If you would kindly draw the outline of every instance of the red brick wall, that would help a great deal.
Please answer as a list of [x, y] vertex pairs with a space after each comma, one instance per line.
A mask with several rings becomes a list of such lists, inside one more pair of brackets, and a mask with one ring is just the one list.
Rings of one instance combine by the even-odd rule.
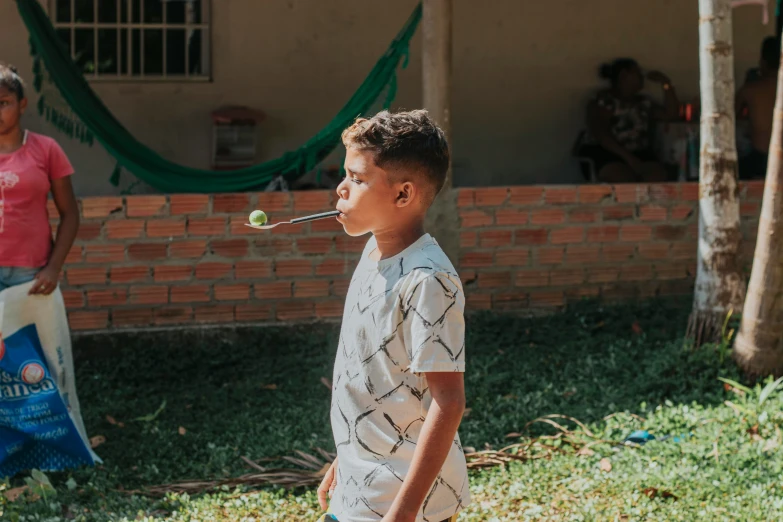
[[[573, 299], [596, 297], [615, 299], [691, 293], [696, 270], [696, 249], [698, 234], [698, 184], [546, 186], [466, 189], [460, 190], [458, 202], [461, 221], [461, 252], [459, 264], [469, 309], [520, 310], [560, 306]], [[748, 267], [753, 252], [763, 189], [762, 182], [742, 184], [741, 213], [743, 217], [743, 260]]]
[[[82, 224], [77, 241], [65, 264], [62, 286], [73, 330], [221, 323], [244, 323], [339, 318], [352, 269], [367, 238], [346, 237], [337, 221], [325, 220], [261, 233], [244, 226], [250, 211], [259, 207], [278, 220], [334, 208], [331, 192], [313, 192], [207, 195], [142, 196], [87, 198], [81, 200]], [[459, 189], [458, 205], [461, 219], [459, 268], [465, 287], [469, 309], [522, 310], [563, 305], [568, 299], [590, 296], [613, 298], [689, 292], [695, 270], [697, 184], [691, 184], [609, 186], [601, 185]], [[746, 238], [754, 241], [763, 185], [755, 183], [743, 185], [742, 209]]]

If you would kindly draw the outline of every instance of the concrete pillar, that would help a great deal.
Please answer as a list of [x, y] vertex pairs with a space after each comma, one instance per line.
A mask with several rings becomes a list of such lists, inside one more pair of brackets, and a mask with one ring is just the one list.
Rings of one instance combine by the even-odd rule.
[[[444, 131], [451, 147], [451, 89], [452, 67], [452, 22], [453, 0], [423, 0], [422, 34], [423, 96], [423, 106]], [[456, 194], [452, 187], [452, 173], [450, 167], [444, 188], [430, 209], [426, 225], [428, 232], [434, 236], [454, 265], [458, 266], [459, 248], [459, 222], [456, 203]]]
[[[452, 18], [453, 0], [423, 0], [422, 34], [423, 91], [423, 104], [449, 138], [451, 133], [451, 88], [452, 66]], [[451, 188], [451, 171], [445, 187]]]

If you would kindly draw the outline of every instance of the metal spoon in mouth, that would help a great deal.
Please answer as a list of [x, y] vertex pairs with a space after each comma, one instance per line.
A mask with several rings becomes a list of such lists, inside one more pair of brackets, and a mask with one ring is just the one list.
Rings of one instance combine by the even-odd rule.
[[289, 221], [280, 222], [268, 225], [262, 225], [262, 226], [246, 223], [245, 226], [259, 230], [268, 230], [283, 224], [297, 224], [331, 217], [335, 217], [341, 214], [341, 212], [336, 210], [293, 219]]

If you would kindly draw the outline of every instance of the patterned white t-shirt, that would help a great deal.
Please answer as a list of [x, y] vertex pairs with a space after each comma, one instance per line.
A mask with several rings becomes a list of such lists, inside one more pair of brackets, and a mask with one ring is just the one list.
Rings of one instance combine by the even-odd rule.
[[[464, 297], [461, 283], [453, 266], [434, 238], [426, 234], [398, 255], [379, 261], [368, 258], [376, 247], [375, 237], [370, 238], [352, 278], [347, 296], [333, 378], [331, 420], [338, 456], [337, 486], [331, 501], [330, 511], [342, 522], [378, 522], [390, 508], [408, 472], [424, 421], [432, 401], [425, 372], [465, 372]], [[470, 501], [466, 462], [458, 435], [442, 468], [417, 517], [417, 522], [439, 522], [462, 510]]]

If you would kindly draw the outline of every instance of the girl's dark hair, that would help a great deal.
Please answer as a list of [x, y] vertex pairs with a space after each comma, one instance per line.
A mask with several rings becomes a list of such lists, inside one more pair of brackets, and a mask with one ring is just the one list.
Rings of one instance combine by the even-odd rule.
[[624, 71], [638, 67], [638, 63], [634, 59], [628, 58], [618, 58], [612, 62], [601, 65], [599, 72], [601, 77], [610, 81], [613, 86], [618, 85], [620, 74]]
[[25, 86], [15, 67], [0, 62], [0, 87], [4, 87], [17, 96], [20, 101], [25, 98]]

